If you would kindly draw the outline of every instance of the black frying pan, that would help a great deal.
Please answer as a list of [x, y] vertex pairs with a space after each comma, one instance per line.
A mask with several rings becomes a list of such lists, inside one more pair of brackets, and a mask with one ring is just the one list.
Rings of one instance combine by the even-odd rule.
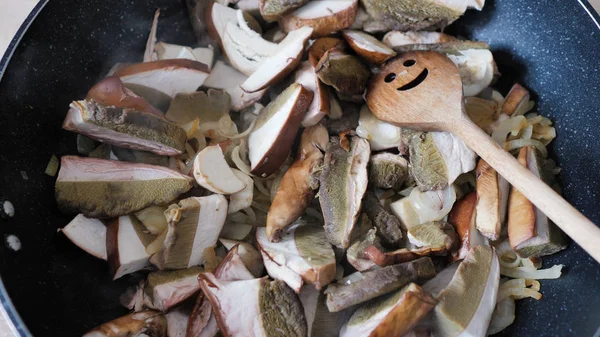
[[[133, 275], [113, 282], [108, 275], [106, 264], [82, 252], [55, 230], [72, 220], [57, 210], [53, 197], [54, 178], [44, 175], [44, 169], [52, 155], [76, 154], [76, 135], [60, 129], [70, 101], [86, 96], [86, 92], [115, 62], [138, 62], [142, 54], [154, 11], [158, 6], [162, 10], [157, 39], [173, 43], [193, 45], [195, 41], [183, 1], [167, 0], [87, 0], [56, 0], [49, 2], [34, 21], [18, 46], [16, 39], [11, 46], [14, 54], [8, 67], [8, 54], [0, 62], [0, 74], [6, 69], [0, 85], [0, 198], [6, 198], [15, 205], [16, 215], [8, 221], [0, 220], [0, 234], [16, 234], [22, 242], [22, 250], [15, 252], [0, 244], [0, 274], [7, 290], [0, 289], [0, 299], [21, 336], [55, 336], [79, 336], [92, 327], [127, 313], [118, 303], [119, 295], [135, 280]], [[538, 95], [540, 112], [556, 121], [558, 136], [554, 142], [554, 155], [563, 171], [564, 196], [594, 222], [600, 224], [600, 33], [599, 18], [585, 0], [488, 0], [483, 13], [471, 11], [449, 29], [452, 33], [490, 43], [503, 76], [498, 87], [504, 94], [515, 80], [521, 82]], [[568, 250], [544, 259], [545, 265], [566, 264], [565, 273], [561, 279], [542, 281], [543, 300], [518, 300], [516, 321], [501, 335], [506, 336], [593, 336], [600, 324], [600, 266], [573, 243]]]

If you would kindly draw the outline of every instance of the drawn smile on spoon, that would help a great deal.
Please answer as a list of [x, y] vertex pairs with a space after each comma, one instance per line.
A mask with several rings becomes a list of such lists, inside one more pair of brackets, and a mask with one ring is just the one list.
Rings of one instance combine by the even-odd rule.
[[[429, 73], [428, 69], [424, 68], [419, 75], [409, 82], [396, 89], [399, 91], [406, 91], [416, 87], [422, 83], [427, 77]], [[383, 79], [387, 83], [391, 83], [396, 79], [397, 75], [396, 73], [390, 73]], [[403, 62], [403, 65], [408, 68], [416, 64], [416, 60], [410, 59]], [[407, 74], [407, 70], [405, 70], [398, 74], [399, 75]]]

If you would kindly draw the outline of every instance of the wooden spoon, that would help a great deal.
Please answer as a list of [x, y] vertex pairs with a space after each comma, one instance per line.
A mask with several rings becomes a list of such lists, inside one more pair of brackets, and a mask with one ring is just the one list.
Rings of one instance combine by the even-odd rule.
[[568, 235], [595, 259], [600, 263], [600, 229], [572, 206], [551, 188], [522, 165], [509, 153], [502, 148], [466, 116], [464, 105], [462, 83], [457, 67], [445, 55], [432, 51], [407, 52], [387, 62], [371, 80], [366, 97], [368, 106], [375, 116], [381, 120], [400, 126], [427, 131], [431, 130], [452, 132], [460, 138], [472, 149], [552, 220]]

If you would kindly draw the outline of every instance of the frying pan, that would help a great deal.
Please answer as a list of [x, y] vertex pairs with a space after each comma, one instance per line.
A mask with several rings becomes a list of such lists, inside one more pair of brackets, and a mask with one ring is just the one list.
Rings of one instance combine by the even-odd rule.
[[[119, 304], [119, 295], [137, 279], [133, 274], [114, 282], [110, 279], [105, 262], [91, 257], [70, 243], [57, 229], [67, 224], [73, 216], [59, 213], [54, 200], [54, 179], [43, 173], [51, 155], [76, 154], [76, 135], [60, 129], [70, 101], [84, 97], [87, 91], [115, 62], [137, 62], [141, 59], [154, 10], [162, 8], [157, 40], [192, 46], [195, 41], [183, 1], [165, 0], [126, 1], [120, 0], [62, 0], [39, 4], [22, 28], [21, 33], [31, 24], [20, 43], [15, 39], [0, 64], [0, 74], [4, 73], [0, 86], [0, 197], [13, 203], [16, 210], [15, 217], [0, 221], [1, 238], [12, 233], [20, 238], [23, 248], [16, 252], [0, 243], [0, 299], [4, 316], [9, 319], [16, 336], [80, 336], [90, 328], [127, 313]], [[597, 173], [600, 162], [600, 18], [585, 0], [496, 0], [488, 0], [483, 12], [470, 11], [449, 29], [450, 33], [490, 43], [503, 78], [496, 86], [504, 94], [516, 80], [537, 94], [538, 110], [555, 121], [558, 135], [551, 151], [562, 171], [565, 198], [593, 221], [600, 224], [600, 180]], [[598, 330], [600, 313], [600, 269], [597, 263], [574, 243], [565, 251], [544, 259], [544, 265], [565, 264], [564, 274], [560, 279], [542, 281], [543, 300], [537, 301], [529, 299], [517, 301], [517, 319], [501, 336], [591, 336]], [[8, 57], [14, 50], [14, 54], [9, 65]]]

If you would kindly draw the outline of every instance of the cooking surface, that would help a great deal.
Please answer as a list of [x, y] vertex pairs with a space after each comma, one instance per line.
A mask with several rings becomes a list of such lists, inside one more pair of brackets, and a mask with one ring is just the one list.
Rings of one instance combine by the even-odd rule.
[[[162, 8], [157, 40], [182, 44], [194, 44], [183, 2], [160, 0], [147, 1], [141, 6], [116, 0], [90, 1], [63, 0], [50, 2], [31, 26], [17, 49], [0, 85], [0, 196], [15, 204], [16, 214], [11, 220], [0, 222], [0, 235], [16, 234], [22, 242], [22, 250], [15, 252], [0, 244], [0, 274], [17, 309], [31, 332], [37, 336], [74, 336], [127, 312], [118, 304], [118, 297], [133, 280], [131, 275], [113, 283], [108, 276], [106, 264], [82, 252], [56, 231], [72, 218], [57, 211], [53, 196], [53, 179], [43, 173], [50, 156], [76, 153], [76, 135], [62, 130], [60, 126], [71, 100], [83, 97], [87, 91], [115, 62], [136, 62], [141, 58], [155, 7]], [[600, 70], [597, 59], [600, 54], [600, 32], [577, 1], [551, 1], [489, 0], [482, 14], [471, 10], [452, 31], [464, 36], [490, 43], [503, 76], [499, 86], [505, 94], [514, 80], [521, 82], [538, 95], [541, 113], [555, 120], [558, 136], [553, 144], [563, 175], [565, 197], [594, 222], [600, 224], [600, 185], [595, 168], [600, 167], [600, 138], [596, 127], [600, 124]], [[600, 270], [597, 264], [573, 243], [570, 249], [544, 260], [546, 266], [565, 263], [564, 275], [558, 280], [541, 280], [543, 299], [538, 302], [530, 299], [517, 301], [517, 320], [502, 334], [506, 336], [592, 336], [597, 329], [600, 309]], [[0, 3], [0, 23], [7, 11]]]

